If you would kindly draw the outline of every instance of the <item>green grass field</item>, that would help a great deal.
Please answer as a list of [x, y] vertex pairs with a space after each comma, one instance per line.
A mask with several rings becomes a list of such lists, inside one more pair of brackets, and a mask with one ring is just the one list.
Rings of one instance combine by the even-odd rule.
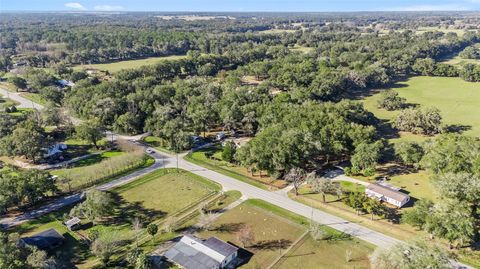
[[[309, 220], [305, 218], [261, 200], [251, 199], [221, 215], [215, 222], [211, 230], [201, 232], [200, 237], [205, 238], [215, 236], [241, 247], [242, 243], [237, 240], [235, 233], [242, 225], [249, 225], [253, 231], [254, 239], [251, 245], [244, 248], [253, 254], [248, 262], [239, 268], [266, 268], [282, 255], [285, 256], [271, 268], [295, 268], [297, 263], [301, 262], [303, 268], [323, 268], [314, 266], [318, 264], [323, 265], [332, 264], [344, 266], [338, 268], [355, 268], [366, 264], [367, 254], [372, 251], [372, 246], [364, 242], [354, 239], [342, 237], [341, 233], [324, 226], [325, 232], [333, 239], [315, 242], [307, 235], [287, 253], [284, 252], [307, 231]], [[355, 261], [346, 262], [344, 253], [347, 249], [352, 251]]]
[[[220, 188], [217, 184], [185, 171], [178, 172], [174, 169], [161, 169], [130, 183], [117, 188], [111, 191], [117, 203], [114, 216], [106, 222], [74, 232], [68, 231], [62, 223], [65, 215], [70, 211], [71, 207], [52, 213], [43, 216], [15, 227], [15, 231], [26, 237], [53, 227], [66, 238], [66, 243], [55, 251], [55, 255], [63, 262], [73, 262], [67, 268], [73, 268], [73, 264], [79, 268], [91, 268], [99, 265], [98, 260], [90, 254], [88, 245], [81, 240], [82, 236], [88, 236], [89, 232], [95, 230], [105, 233], [115, 233], [124, 240], [131, 241], [133, 237], [132, 226], [131, 222], [135, 217], [139, 218], [144, 225], [163, 218], [197, 202], [210, 193], [216, 191]], [[164, 241], [172, 238], [176, 234], [159, 232], [154, 241], [147, 242], [156, 244], [151, 246], [147, 244], [149, 250]], [[222, 202], [227, 205], [239, 197], [239, 193], [230, 192]], [[87, 219], [82, 222], [88, 223]]]
[[[199, 150], [185, 156], [185, 159], [196, 164], [210, 169], [220, 173], [263, 189], [273, 188], [271, 189], [284, 188], [287, 184], [284, 180], [276, 180], [269, 177], [263, 174], [261, 177], [257, 173], [253, 176], [246, 168], [230, 163], [221, 160], [221, 156], [222, 148], [220, 145], [217, 145], [212, 147]], [[207, 152], [213, 152], [213, 158], [207, 158], [205, 154]]]
[[168, 173], [163, 170], [158, 170], [140, 179], [114, 190], [120, 193], [121, 197], [130, 203], [134, 203], [138, 204], [143, 208], [147, 210], [153, 210], [167, 214], [171, 214], [188, 206], [200, 200], [212, 192], [220, 190], [218, 185], [193, 174], [186, 172], [177, 173], [170, 169]]
[[103, 71], [107, 71], [111, 73], [117, 72], [123, 69], [132, 69], [137, 68], [148, 65], [152, 65], [157, 63], [163, 60], [176, 60], [181, 59], [187, 57], [183, 55], [172, 55], [174, 56], [156, 57], [152, 57], [143, 59], [122, 61], [104, 64], [94, 64], [80, 65], [74, 66], [73, 70], [91, 69], [95, 69]]
[[[367, 245], [357, 240], [333, 241], [316, 241], [308, 236], [282, 258], [278, 264], [272, 267], [276, 269], [296, 269], [300, 268], [305, 269], [325, 269], [336, 268], [340, 269], [363, 268], [369, 268], [370, 264], [369, 265], [368, 255], [373, 251], [373, 247]], [[348, 251], [351, 252], [351, 260], [347, 262], [346, 257]]]
[[[404, 82], [399, 83], [398, 86], [393, 88], [398, 92], [400, 96], [406, 98], [407, 103], [416, 104], [427, 107], [427, 106], [439, 108], [445, 124], [462, 126], [466, 128], [465, 134], [476, 136], [480, 136], [480, 102], [480, 83], [466, 82], [459, 78], [435, 77], [426, 77], [420, 76], [418, 77], [413, 77]], [[391, 120], [400, 112], [396, 111], [388, 111], [377, 108], [377, 101], [380, 96], [378, 93], [364, 99], [363, 101], [365, 108], [375, 114], [377, 118], [385, 120]], [[425, 137], [408, 134], [400, 134], [402, 138], [410, 140], [423, 140]]]
[[280, 251], [284, 251], [296, 240], [300, 237], [305, 230], [304, 227], [263, 209], [252, 205], [248, 203], [244, 203], [228, 211], [222, 215], [215, 221], [214, 226], [211, 231], [204, 231], [200, 233], [200, 237], [205, 238], [212, 236], [216, 236], [223, 240], [231, 242], [241, 247], [243, 245], [236, 239], [235, 232], [244, 224], [249, 225], [253, 232], [255, 238], [253, 244], [245, 247], [248, 251], [253, 253], [253, 255], [247, 264], [239, 268], [266, 268], [280, 255]]

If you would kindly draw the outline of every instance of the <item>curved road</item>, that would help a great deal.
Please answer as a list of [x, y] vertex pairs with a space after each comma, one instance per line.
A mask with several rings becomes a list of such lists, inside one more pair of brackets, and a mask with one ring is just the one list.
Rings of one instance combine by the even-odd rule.
[[[176, 156], [169, 155], [165, 153], [154, 150], [151, 156], [155, 158], [155, 164], [149, 167], [120, 178], [97, 187], [96, 188], [100, 190], [107, 190], [125, 184], [134, 180], [157, 169], [168, 167], [177, 167], [211, 180], [220, 184], [226, 190], [238, 190], [246, 197], [260, 199], [307, 218], [312, 219], [317, 222], [361, 239], [379, 247], [389, 247], [401, 241], [370, 229], [308, 206], [301, 203], [297, 202], [278, 192], [270, 192], [232, 178], [186, 161], [182, 158], [178, 158], [178, 165]], [[82, 194], [78, 193], [73, 195], [61, 198], [30, 212], [11, 218], [6, 218], [0, 219], [0, 226], [7, 227], [14, 226], [75, 203], [81, 199]], [[471, 267], [461, 264], [456, 264], [454, 268], [471, 268]], [[17, 100], [24, 99], [21, 103], [26, 101], [22, 96], [15, 95], [16, 97], [10, 99]], [[0, 95], [5, 90], [0, 89]]]

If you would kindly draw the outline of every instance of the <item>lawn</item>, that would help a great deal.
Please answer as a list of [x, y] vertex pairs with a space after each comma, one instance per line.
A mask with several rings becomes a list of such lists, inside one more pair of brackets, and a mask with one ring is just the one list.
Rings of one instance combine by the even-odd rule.
[[282, 217], [272, 213], [262, 208], [255, 206], [247, 201], [221, 215], [215, 222], [211, 231], [204, 231], [199, 234], [201, 238], [207, 238], [211, 236], [215, 236], [223, 240], [234, 244], [241, 247], [243, 245], [236, 239], [235, 232], [239, 230], [242, 225], [249, 225], [251, 228], [255, 237], [252, 245], [245, 248], [253, 254], [248, 262], [239, 268], [267, 268], [279, 256], [281, 251], [284, 251], [305, 232], [305, 227], [302, 226]]
[[[480, 106], [480, 84], [472, 82], [467, 82], [459, 78], [435, 77], [428, 77], [421, 76], [417, 77], [413, 77], [404, 82], [398, 83], [394, 88], [402, 97], [406, 98], [407, 103], [416, 104], [427, 107], [437, 107], [440, 111], [446, 125], [455, 125], [464, 129], [466, 134], [476, 136], [480, 136]], [[376, 117], [383, 120], [391, 120], [400, 112], [396, 111], [388, 111], [377, 108], [377, 101], [380, 96], [378, 93], [364, 99], [363, 102], [366, 109], [375, 114]], [[400, 134], [400, 138], [407, 140], [424, 140], [425, 137], [409, 134]]]
[[[132, 225], [132, 220], [137, 217], [145, 225], [151, 222], [164, 219], [170, 214], [174, 214], [193, 204], [197, 204], [203, 199], [220, 188], [217, 184], [185, 171], [179, 173], [174, 169], [162, 169], [151, 173], [135, 181], [117, 188], [111, 191], [117, 204], [117, 208], [113, 217], [105, 222], [91, 227], [86, 219], [81, 222], [87, 224], [84, 229], [74, 232], [68, 231], [62, 223], [71, 208], [69, 207], [59, 211], [45, 215], [34, 220], [17, 226], [14, 230], [24, 236], [40, 232], [53, 227], [67, 239], [66, 243], [55, 251], [55, 255], [64, 262], [69, 264], [68, 268], [72, 268], [74, 264], [80, 268], [91, 268], [100, 264], [98, 260], [90, 254], [88, 245], [82, 241], [82, 237], [86, 237], [94, 230], [104, 233], [113, 233], [126, 242], [131, 243], [133, 238]], [[178, 235], [174, 233], [165, 233], [159, 232], [155, 238], [140, 246], [150, 250], [160, 243]], [[239, 194], [235, 192], [229, 192], [221, 201], [225, 206], [237, 199]]]
[[157, 63], [163, 60], [176, 60], [185, 58], [187, 56], [181, 55], [174, 55], [172, 56], [157, 57], [153, 57], [142, 59], [134, 60], [120, 61], [111, 63], [103, 64], [94, 64], [78, 65], [73, 68], [74, 70], [91, 69], [95, 69], [103, 71], [107, 71], [111, 73], [117, 72], [123, 69], [130, 69], [137, 68], [148, 65], [152, 65]]
[[177, 173], [171, 170], [158, 170], [126, 185], [122, 186], [114, 191], [119, 192], [122, 199], [130, 203], [137, 204], [143, 209], [155, 211], [160, 215], [166, 215], [171, 214], [191, 205], [197, 203], [211, 193], [220, 190], [220, 186], [196, 175], [186, 172]]
[[[228, 162], [222, 161], [221, 155], [222, 149], [220, 145], [217, 145], [212, 147], [199, 150], [189, 154], [184, 158], [187, 160], [198, 165], [208, 168], [217, 172], [263, 189], [275, 189], [282, 188], [289, 184], [283, 180], [276, 180], [271, 178], [263, 173], [260, 176], [257, 172], [254, 176], [244, 167], [233, 164]], [[213, 153], [213, 158], [207, 158], [205, 154], [207, 152]]]
[[[278, 262], [273, 268], [278, 269], [295, 269], [299, 268], [306, 269], [325, 269], [336, 268], [340, 269], [355, 268], [370, 268], [368, 256], [373, 250], [374, 248], [362, 242], [357, 240], [331, 241], [314, 241], [311, 237], [307, 236]], [[351, 257], [351, 261], [347, 262], [346, 258], [347, 252], [350, 252]]]
[[[251, 245], [246, 247], [246, 252], [242, 251], [244, 257], [250, 257], [247, 263], [239, 268], [267, 268], [275, 263], [272, 268], [293, 268], [294, 264], [299, 263], [305, 268], [318, 268], [317, 264], [342, 265], [349, 268], [365, 264], [367, 253], [372, 252], [372, 246], [364, 242], [348, 237], [328, 227], [322, 227], [330, 239], [318, 242], [314, 242], [307, 233], [301, 240], [306, 231], [310, 220], [261, 200], [253, 199], [245, 202], [221, 215], [215, 222], [212, 229], [208, 231], [204, 231], [199, 234], [202, 239], [211, 236], [216, 236], [221, 239], [241, 247], [243, 245], [236, 239], [235, 232], [243, 225], [249, 225], [253, 231], [254, 239]], [[352, 257], [356, 260], [349, 263], [345, 262], [345, 252], [348, 249], [352, 251]], [[283, 255], [279, 262], [274, 263]], [[324, 268], [338, 268], [333, 266]], [[314, 250], [316, 255], [311, 255]], [[293, 245], [299, 239], [298, 244]], [[318, 255], [320, 249], [322, 254]]]
[[[370, 214], [363, 214], [357, 215], [355, 210], [345, 204], [342, 200], [343, 198], [338, 199], [338, 197], [333, 195], [326, 195], [326, 203], [321, 202], [323, 201], [322, 195], [316, 193], [312, 193], [311, 189], [307, 186], [302, 186], [299, 190], [299, 195], [295, 196], [292, 192], [288, 195], [293, 199], [326, 212], [340, 217], [350, 221], [391, 236], [401, 240], [408, 240], [425, 234], [406, 224], [395, 224], [375, 215], [374, 220], [370, 219]], [[408, 210], [407, 208], [403, 208], [400, 212], [404, 210]]]

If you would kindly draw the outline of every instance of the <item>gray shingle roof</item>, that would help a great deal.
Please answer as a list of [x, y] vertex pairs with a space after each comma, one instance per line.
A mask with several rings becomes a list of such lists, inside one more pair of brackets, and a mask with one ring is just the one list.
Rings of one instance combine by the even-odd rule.
[[210, 248], [227, 257], [233, 253], [237, 252], [238, 248], [215, 237], [211, 237], [204, 241], [203, 240], [203, 244]]
[[409, 197], [410, 196], [406, 194], [381, 185], [376, 183], [373, 183], [369, 185], [368, 184], [367, 189], [383, 195], [386, 197], [387, 197], [391, 198], [397, 201], [403, 201], [404, 199]]
[[217, 238], [212, 237], [204, 241], [190, 235], [186, 235], [177, 243], [164, 253], [164, 256], [169, 260], [187, 269], [206, 269], [219, 268], [223, 260], [228, 256], [239, 249]]

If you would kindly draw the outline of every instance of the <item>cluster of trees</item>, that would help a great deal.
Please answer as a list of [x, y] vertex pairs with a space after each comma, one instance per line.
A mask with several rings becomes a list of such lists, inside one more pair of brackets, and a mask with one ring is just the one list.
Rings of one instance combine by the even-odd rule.
[[472, 82], [479, 82], [480, 80], [480, 65], [468, 63], [469, 64], [466, 64], [460, 72], [460, 77], [467, 81]]
[[423, 59], [417, 59], [412, 67], [413, 72], [419, 75], [428, 76], [451, 77], [455, 77], [459, 76], [460, 72], [455, 66], [443, 63], [437, 63], [434, 59], [430, 58], [425, 58]]
[[435, 108], [431, 107], [419, 108], [408, 108], [401, 111], [393, 121], [393, 126], [401, 131], [413, 132], [411, 133], [417, 134], [432, 135], [440, 133], [442, 130], [442, 117], [439, 110]]
[[380, 269], [389, 268], [393, 269], [400, 268], [410, 269], [421, 268], [428, 268], [447, 269], [452, 268], [452, 266], [449, 255], [441, 248], [437, 246], [433, 246], [423, 241], [413, 241], [415, 242], [404, 243], [400, 243], [388, 248], [377, 247], [370, 257], [370, 262], [373, 269]]
[[10, 207], [27, 206], [33, 206], [35, 205], [44, 198], [50, 195], [54, 195], [57, 191], [54, 181], [50, 174], [44, 171], [31, 169], [25, 170], [14, 169], [0, 172], [0, 213], [5, 213]]
[[469, 46], [459, 53], [459, 57], [465, 59], [480, 59], [480, 49], [475, 46]]
[[331, 161], [341, 159], [351, 154], [356, 148], [372, 143], [375, 139], [376, 131], [371, 124], [371, 116], [357, 103], [346, 101], [336, 103], [317, 103], [311, 102], [299, 105], [285, 103], [275, 104], [267, 108], [269, 112], [260, 120], [261, 131], [247, 144], [238, 150], [235, 157], [241, 164], [257, 171], [262, 170], [267, 171], [270, 175], [279, 177], [287, 173], [294, 168], [301, 168], [306, 170], [319, 164], [326, 164]]
[[51, 268], [57, 268], [57, 264], [56, 260], [48, 256], [45, 251], [39, 250], [35, 247], [27, 245], [21, 244], [19, 235], [15, 233], [8, 233], [0, 232], [0, 268], [17, 269]]
[[444, 238], [458, 247], [468, 245], [479, 240], [479, 211], [478, 207], [480, 200], [480, 139], [461, 135], [448, 134], [439, 136], [434, 140], [429, 141], [423, 145], [424, 155], [420, 162], [421, 166], [431, 171], [433, 175], [433, 184], [441, 199], [435, 204], [429, 201], [418, 201], [412, 210], [404, 213], [403, 221], [427, 231], [433, 235]]

